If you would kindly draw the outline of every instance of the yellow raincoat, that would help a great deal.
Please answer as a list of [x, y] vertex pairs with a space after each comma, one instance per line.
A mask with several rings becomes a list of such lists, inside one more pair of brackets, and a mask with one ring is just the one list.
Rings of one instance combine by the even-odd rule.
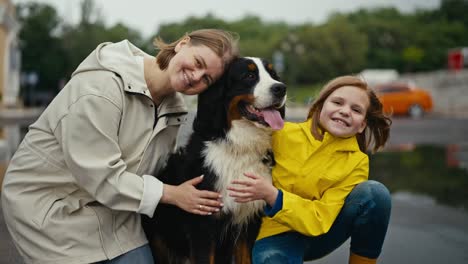
[[301, 123], [286, 123], [283, 129], [274, 133], [273, 138], [273, 148], [276, 164], [273, 170], [273, 184], [283, 192], [282, 208], [271, 217], [265, 216], [257, 239], [266, 237], [289, 231], [295, 231], [308, 236], [317, 236], [328, 232], [340, 211], [347, 196], [355, 186], [368, 179], [369, 165], [368, 156], [359, 149], [356, 137], [346, 138], [339, 138], [326, 133], [322, 141], [316, 140], [311, 133], [311, 119]]

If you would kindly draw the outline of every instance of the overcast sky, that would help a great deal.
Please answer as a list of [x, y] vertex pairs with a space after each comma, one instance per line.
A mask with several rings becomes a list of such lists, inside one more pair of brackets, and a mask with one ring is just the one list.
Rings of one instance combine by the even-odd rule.
[[[237, 20], [248, 14], [259, 16], [265, 21], [282, 21], [294, 24], [307, 22], [320, 23], [324, 22], [330, 13], [335, 12], [347, 13], [363, 7], [367, 8], [389, 6], [395, 7], [404, 12], [411, 12], [417, 9], [433, 9], [439, 6], [441, 0], [95, 0], [107, 25], [112, 25], [120, 21], [126, 25], [141, 32], [146, 38], [152, 35], [161, 23], [180, 22], [188, 16], [203, 16], [209, 13], [228, 21]], [[75, 23], [79, 18], [79, 3], [83, 0], [13, 0], [13, 3], [39, 2], [52, 4], [58, 10], [59, 15], [71, 23]]]

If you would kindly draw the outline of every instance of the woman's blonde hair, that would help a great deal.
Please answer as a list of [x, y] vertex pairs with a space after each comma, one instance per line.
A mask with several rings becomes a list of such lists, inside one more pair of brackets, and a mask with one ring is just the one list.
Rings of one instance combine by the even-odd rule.
[[366, 82], [359, 78], [354, 76], [342, 76], [334, 79], [327, 83], [320, 92], [317, 99], [315, 100], [310, 109], [308, 114], [308, 118], [312, 118], [312, 124], [311, 131], [314, 137], [318, 140], [322, 140], [324, 130], [320, 125], [320, 113], [327, 98], [337, 89], [346, 86], [351, 86], [360, 88], [367, 93], [370, 103], [366, 113], [366, 128], [363, 132], [356, 135], [359, 146], [361, 151], [366, 152], [372, 141], [374, 146], [372, 150], [374, 152], [385, 145], [389, 137], [391, 123], [392, 123], [391, 119], [384, 114], [382, 105], [378, 98], [373, 90], [369, 88]]
[[239, 56], [238, 43], [239, 36], [234, 32], [230, 32], [218, 29], [201, 29], [187, 33], [176, 41], [171, 43], [165, 43], [159, 36], [154, 40], [153, 45], [160, 50], [156, 57], [159, 67], [164, 71], [168, 66], [170, 61], [176, 53], [175, 48], [179, 42], [188, 37], [191, 45], [205, 45], [218, 55], [223, 61], [225, 66], [231, 62], [235, 58]]

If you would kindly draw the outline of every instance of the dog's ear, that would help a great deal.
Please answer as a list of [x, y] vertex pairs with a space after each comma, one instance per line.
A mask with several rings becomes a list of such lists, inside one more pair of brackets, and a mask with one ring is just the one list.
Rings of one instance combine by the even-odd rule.
[[198, 96], [197, 113], [193, 125], [193, 130], [205, 139], [209, 139], [223, 135], [225, 131], [227, 121], [225, 105], [226, 85], [226, 74], [223, 74], [217, 81], [200, 94]]

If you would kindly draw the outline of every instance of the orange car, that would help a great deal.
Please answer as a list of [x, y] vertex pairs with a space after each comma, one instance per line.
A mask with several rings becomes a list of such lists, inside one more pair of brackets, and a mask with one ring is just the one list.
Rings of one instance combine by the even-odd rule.
[[414, 118], [421, 117], [425, 113], [431, 112], [433, 107], [432, 97], [429, 92], [413, 85], [404, 83], [389, 83], [379, 85], [374, 88], [376, 93], [383, 105], [384, 112], [389, 114], [398, 115], [408, 115]]

